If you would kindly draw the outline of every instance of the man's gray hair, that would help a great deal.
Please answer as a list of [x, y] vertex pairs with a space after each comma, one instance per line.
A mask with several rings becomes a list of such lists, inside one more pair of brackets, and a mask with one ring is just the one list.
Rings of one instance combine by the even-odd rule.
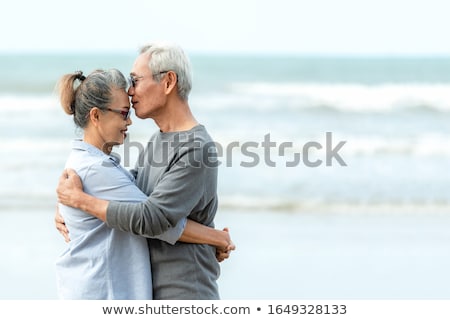
[[186, 102], [192, 87], [192, 76], [191, 65], [189, 59], [181, 47], [175, 44], [163, 42], [146, 44], [140, 48], [140, 54], [148, 54], [150, 58], [149, 61], [149, 67], [153, 74], [154, 79], [159, 82], [164, 74], [160, 74], [160, 72], [167, 71], [172, 71], [176, 73], [177, 77], [177, 90], [179, 97]]

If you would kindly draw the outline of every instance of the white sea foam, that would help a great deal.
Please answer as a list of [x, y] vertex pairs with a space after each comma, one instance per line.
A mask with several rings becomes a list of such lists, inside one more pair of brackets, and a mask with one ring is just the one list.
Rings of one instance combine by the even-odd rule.
[[[450, 112], [450, 84], [392, 84], [388, 83], [373, 85], [369, 85], [354, 83], [337, 83], [333, 84], [317, 83], [237, 82], [230, 84], [227, 90], [214, 92], [204, 92], [191, 96], [191, 107], [202, 110], [245, 109], [254, 110], [291, 110], [296, 111], [320, 109], [325, 109], [343, 112], [383, 112], [432, 110], [438, 112]], [[8, 94], [0, 96], [0, 108], [7, 108], [11, 110], [44, 110], [60, 108], [58, 99], [54, 94], [40, 95], [17, 95]]]
[[[450, 160], [450, 131], [447, 122], [450, 87], [446, 85], [404, 85], [317, 84], [235, 83], [228, 92], [211, 93], [205, 92], [196, 96], [191, 104], [211, 133], [214, 140], [222, 145], [224, 152], [219, 159], [222, 163], [219, 172], [221, 206], [228, 208], [258, 210], [266, 209], [296, 211], [306, 208], [390, 204], [401, 206], [415, 203], [448, 206], [450, 202], [448, 188], [450, 176], [446, 168]], [[0, 97], [2, 144], [3, 156], [0, 163], [5, 170], [0, 191], [9, 198], [0, 203], [4, 207], [21, 207], [24, 194], [37, 203], [54, 197], [55, 185], [70, 150], [70, 140], [78, 136], [71, 119], [61, 110], [55, 97], [51, 95], [4, 95]], [[294, 153], [301, 153], [303, 160], [304, 145], [311, 141], [321, 143], [323, 149], [311, 149], [310, 160], [325, 159], [326, 145], [325, 134], [330, 130], [333, 135], [333, 147], [340, 141], [346, 141], [339, 154], [349, 166], [341, 167], [334, 161], [334, 167], [309, 168], [303, 163], [289, 169], [285, 163], [294, 160]], [[135, 124], [130, 129], [130, 139], [144, 143], [157, 127], [150, 129], [151, 121], [134, 120]], [[246, 149], [259, 155], [259, 163], [253, 168], [242, 168], [241, 163], [253, 160], [241, 151], [245, 142], [257, 142], [257, 147]], [[270, 168], [265, 160], [267, 149], [262, 146], [266, 133], [271, 135], [271, 141], [277, 144], [269, 150], [270, 159], [276, 162], [276, 167]], [[324, 105], [339, 112], [338, 116], [333, 112], [309, 112], [315, 108], [325, 110]], [[284, 149], [283, 155], [278, 147], [284, 142], [292, 142], [292, 146]], [[236, 142], [240, 145], [227, 154], [226, 147]], [[136, 147], [129, 151], [134, 152], [130, 158], [135, 159]], [[131, 168], [135, 162], [131, 160], [126, 165]], [[259, 112], [262, 106], [270, 112]], [[422, 112], [428, 108], [436, 112]]]
[[[419, 133], [415, 136], [406, 136], [390, 137], [386, 135], [360, 134], [358, 135], [350, 133], [335, 135], [332, 141], [331, 149], [337, 147], [338, 143], [343, 142], [342, 147], [339, 148], [339, 154], [346, 156], [365, 156], [388, 155], [407, 155], [421, 157], [439, 157], [450, 158], [450, 135], [445, 133], [433, 133], [426, 132]], [[327, 151], [325, 135], [325, 131], [320, 134], [309, 137], [289, 136], [284, 134], [283, 139], [276, 138], [273, 134], [270, 140], [274, 145], [269, 148], [263, 145], [265, 137], [263, 135], [259, 136], [243, 137], [239, 140], [226, 135], [215, 135], [216, 142], [220, 147], [221, 151], [220, 156], [222, 161], [226, 161], [226, 157], [234, 156], [236, 160], [240, 160], [240, 157], [244, 157], [243, 151], [253, 153], [261, 157], [268, 152], [272, 156], [292, 159], [294, 154], [303, 154], [305, 151], [314, 156], [323, 154]], [[250, 147], [246, 146], [249, 142], [255, 144]], [[313, 143], [318, 143], [320, 148], [315, 145], [307, 145]]]
[[193, 97], [196, 106], [209, 109], [244, 108], [263, 110], [279, 109], [284, 110], [327, 109], [343, 112], [385, 112], [415, 110], [431, 110], [443, 112], [450, 112], [450, 84], [392, 84], [388, 83], [373, 85], [369, 85], [354, 83], [338, 83], [334, 84], [318, 83], [288, 83], [251, 82], [247, 83], [234, 83], [230, 85], [229, 92], [222, 92], [205, 94], [197, 97]]
[[[10, 110], [10, 112], [15, 112], [31, 110], [44, 110], [55, 109], [60, 108], [58, 99], [55, 95], [49, 94], [34, 95], [22, 94], [4, 94], [0, 96], [0, 109], [4, 108]], [[60, 111], [60, 109], [57, 110]]]

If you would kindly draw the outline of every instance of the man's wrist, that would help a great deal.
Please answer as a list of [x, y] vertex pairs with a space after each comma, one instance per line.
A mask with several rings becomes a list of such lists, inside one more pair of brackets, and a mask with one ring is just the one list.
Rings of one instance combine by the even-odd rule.
[[86, 201], [84, 201], [85, 199], [86, 194], [81, 190], [77, 190], [77, 191], [73, 193], [73, 207], [76, 208], [86, 211], [85, 205]]
[[225, 232], [220, 230], [214, 229], [216, 236], [215, 238], [216, 240], [215, 246], [220, 248], [224, 248], [228, 246], [229, 244], [226, 238], [227, 238]]

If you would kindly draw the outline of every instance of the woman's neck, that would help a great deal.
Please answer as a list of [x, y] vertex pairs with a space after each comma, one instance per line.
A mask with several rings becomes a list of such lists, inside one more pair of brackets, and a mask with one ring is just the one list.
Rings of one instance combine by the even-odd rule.
[[86, 129], [84, 132], [83, 141], [97, 148], [103, 152], [109, 155], [112, 151], [113, 145], [105, 143], [103, 141], [99, 136], [93, 133]]

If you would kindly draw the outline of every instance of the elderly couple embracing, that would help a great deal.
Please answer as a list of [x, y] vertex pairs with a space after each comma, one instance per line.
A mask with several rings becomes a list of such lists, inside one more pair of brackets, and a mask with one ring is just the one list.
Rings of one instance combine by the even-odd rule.
[[[203, 125], [197, 122], [189, 107], [188, 98], [192, 85], [192, 77], [189, 59], [178, 45], [165, 43], [152, 43], [141, 48], [132, 68], [129, 79], [116, 69], [94, 71], [86, 75], [80, 71], [62, 76], [58, 84], [60, 100], [63, 109], [83, 131], [82, 139], [73, 141], [72, 149], [57, 187], [58, 206], [55, 218], [56, 227], [65, 237], [67, 248], [57, 259], [56, 266], [58, 293], [61, 299], [190, 299], [220, 299], [217, 281], [220, 274], [220, 262], [227, 258], [235, 247], [227, 230], [214, 230], [214, 220], [218, 205], [217, 186], [218, 167], [209, 165], [212, 157], [217, 157], [212, 139]], [[145, 150], [141, 153], [134, 169], [130, 171], [125, 170], [111, 151], [113, 147], [124, 142], [128, 126], [132, 124], [131, 106], [139, 119], [153, 119], [159, 128], [151, 137]]]

